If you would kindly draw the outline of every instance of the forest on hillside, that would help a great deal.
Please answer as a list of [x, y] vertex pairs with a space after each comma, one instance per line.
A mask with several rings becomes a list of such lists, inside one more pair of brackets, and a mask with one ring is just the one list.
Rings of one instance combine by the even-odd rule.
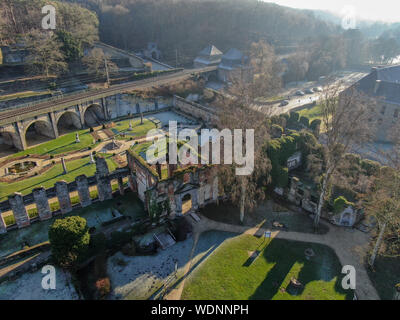
[[[24, 42], [31, 52], [31, 71], [47, 75], [66, 72], [73, 63], [84, 63], [83, 50], [99, 39], [105, 43], [123, 49], [135, 52], [143, 50], [149, 42], [157, 43], [163, 55], [162, 60], [172, 65], [191, 66], [193, 59], [199, 51], [209, 44], [213, 44], [224, 52], [234, 47], [248, 54], [252, 43], [263, 41], [274, 47], [275, 53], [282, 56], [291, 53], [286, 59], [290, 72], [285, 74], [285, 82], [307, 79], [312, 80], [342, 68], [367, 64], [383, 64], [392, 63], [400, 54], [400, 29], [392, 29], [375, 38], [369, 38], [360, 30], [343, 30], [340, 26], [316, 17], [314, 12], [289, 8], [255, 0], [55, 0], [51, 1], [37, 0], [1, 0], [0, 5], [0, 44], [5, 45]], [[42, 6], [51, 3], [57, 8], [57, 29], [53, 32], [41, 30]], [[87, 63], [96, 69], [104, 60], [104, 55], [98, 51]]]
[[176, 49], [181, 59], [194, 56], [203, 48], [211, 43], [215, 45], [223, 51], [235, 47], [242, 50], [248, 49], [253, 42], [263, 40], [274, 46], [278, 53], [284, 53], [291, 47], [295, 46], [306, 38], [328, 35], [338, 31], [338, 27], [315, 18], [312, 13], [254, 0], [109, 0], [82, 0], [77, 1], [98, 13], [100, 24], [100, 37], [103, 42], [129, 50], [139, 50], [145, 47], [148, 42], [152, 41], [157, 43], [167, 59], [175, 59]]

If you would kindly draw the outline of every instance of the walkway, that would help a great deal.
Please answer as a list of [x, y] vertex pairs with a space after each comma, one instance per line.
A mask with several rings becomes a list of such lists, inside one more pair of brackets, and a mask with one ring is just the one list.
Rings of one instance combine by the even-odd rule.
[[[272, 238], [283, 239], [295, 241], [316, 243], [328, 246], [334, 250], [342, 265], [350, 265], [354, 266], [357, 272], [356, 277], [356, 294], [359, 300], [380, 300], [379, 295], [370, 280], [363, 262], [363, 256], [369, 241], [369, 235], [354, 229], [341, 228], [321, 222], [329, 226], [329, 233], [322, 235], [294, 232], [276, 231], [272, 232]], [[190, 260], [186, 267], [184, 279], [178, 287], [170, 292], [166, 299], [171, 300], [180, 300], [188, 273], [190, 269], [191, 263], [198, 239], [201, 233], [212, 230], [243, 234], [247, 234], [257, 236], [262, 236], [264, 232], [269, 230], [257, 227], [249, 227], [222, 223], [211, 220], [199, 214], [202, 220], [194, 225], [193, 235], [195, 239]]]

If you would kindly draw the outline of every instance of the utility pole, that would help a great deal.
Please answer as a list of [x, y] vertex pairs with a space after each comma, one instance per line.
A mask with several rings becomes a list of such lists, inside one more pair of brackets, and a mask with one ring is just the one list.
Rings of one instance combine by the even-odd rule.
[[176, 55], [176, 69], [178, 66], [178, 51], [177, 47], [175, 51]]
[[107, 83], [109, 87], [110, 85], [110, 81], [108, 67], [106, 58], [104, 58], [105, 67], [107, 79]]

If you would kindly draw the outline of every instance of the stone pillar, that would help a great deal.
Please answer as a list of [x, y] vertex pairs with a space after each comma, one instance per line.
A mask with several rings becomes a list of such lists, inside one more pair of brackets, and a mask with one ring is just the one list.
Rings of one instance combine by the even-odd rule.
[[180, 196], [181, 195], [176, 195], [175, 198], [175, 206], [176, 204], [175, 210], [175, 214], [179, 216], [182, 215], [182, 200]]
[[213, 192], [212, 196], [214, 201], [218, 201], [219, 193], [219, 183], [218, 178], [216, 175], [213, 180], [213, 186], [212, 188]]
[[191, 193], [192, 209], [196, 211], [197, 211], [199, 207], [198, 200], [198, 196], [197, 192], [193, 192]]
[[66, 165], [65, 160], [64, 158], [61, 158], [61, 161], [63, 169], [63, 173], [64, 175], [68, 173]]
[[97, 185], [99, 200], [102, 201], [112, 199], [112, 189], [110, 181], [108, 176], [109, 172], [109, 170], [107, 164], [106, 159], [105, 159], [101, 157], [96, 157], [95, 162], [96, 160], [96, 175]]
[[298, 206], [300, 203], [300, 201], [298, 201], [296, 196], [298, 187], [299, 179], [295, 177], [292, 177], [291, 181], [290, 190], [288, 195], [288, 199], [289, 201], [297, 204]]
[[111, 184], [108, 177], [103, 177], [96, 175], [99, 200], [102, 201], [108, 200], [112, 199], [112, 189]]
[[58, 127], [57, 126], [57, 122], [55, 118], [54, 112], [50, 112], [49, 115], [50, 121], [52, 126], [54, 137], [57, 138], [59, 137]]
[[23, 201], [23, 197], [21, 193], [14, 193], [14, 195], [10, 196], [9, 197], [9, 202], [15, 218], [18, 228], [22, 228], [26, 227], [30, 225], [30, 221]]
[[89, 186], [87, 178], [85, 175], [80, 175], [82, 176], [78, 176], [76, 179], [77, 188], [80, 200], [81, 206], [84, 207], [91, 205], [92, 201], [90, 197]]
[[37, 208], [40, 220], [43, 221], [52, 218], [52, 213], [49, 204], [45, 188], [41, 187], [33, 189], [33, 195]]
[[83, 106], [81, 105], [77, 105], [77, 110], [79, 113], [80, 120], [82, 128], [84, 128], [86, 124], [85, 121], [84, 116], [85, 110]]
[[3, 218], [1, 211], [0, 212], [0, 234], [3, 234], [7, 232], [6, 225]]
[[162, 178], [162, 169], [161, 164], [157, 162], [156, 165], [157, 174], [158, 174], [160, 181]]
[[[110, 116], [108, 107], [107, 102], [105, 98], [101, 98], [101, 102], [104, 116], [105, 118], [103, 119], [108, 120], [112, 119], [111, 118], [111, 116]], [[118, 97], [119, 99], [119, 96]]]
[[98, 174], [102, 176], [108, 176], [109, 172], [109, 169], [105, 158], [96, 156], [95, 158], [96, 168], [96, 174]]
[[19, 141], [18, 140], [18, 146], [14, 140], [14, 144], [16, 144], [17, 149], [21, 150], [25, 150], [27, 149], [27, 145], [25, 135], [25, 131], [23, 130], [23, 126], [21, 122], [17, 122], [13, 124], [16, 131], [18, 135]]
[[72, 211], [72, 208], [68, 186], [67, 182], [63, 181], [60, 181], [55, 184], [56, 194], [59, 202], [60, 208], [62, 214], [66, 214]]
[[125, 190], [123, 180], [123, 178], [121, 177], [118, 178], [118, 183], [120, 195], [124, 195], [125, 194]]

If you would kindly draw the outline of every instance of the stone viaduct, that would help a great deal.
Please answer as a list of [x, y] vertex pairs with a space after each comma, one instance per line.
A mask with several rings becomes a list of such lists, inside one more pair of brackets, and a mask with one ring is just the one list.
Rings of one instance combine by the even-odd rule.
[[171, 107], [173, 103], [172, 98], [160, 98], [145, 100], [128, 93], [121, 92], [141, 86], [154, 86], [169, 82], [183, 76], [187, 77], [197, 73], [202, 77], [206, 77], [216, 70], [206, 68], [194, 71], [189, 70], [167, 76], [159, 77], [155, 80], [151, 79], [143, 80], [117, 86], [108, 89], [66, 97], [45, 102], [40, 102], [36, 105], [30, 106], [20, 106], [0, 112], [0, 143], [12, 146], [19, 150], [24, 150], [28, 148], [30, 138], [52, 139], [56, 138], [67, 129], [80, 129], [100, 125], [104, 122], [117, 118], [131, 115], [156, 111], [163, 108]]

